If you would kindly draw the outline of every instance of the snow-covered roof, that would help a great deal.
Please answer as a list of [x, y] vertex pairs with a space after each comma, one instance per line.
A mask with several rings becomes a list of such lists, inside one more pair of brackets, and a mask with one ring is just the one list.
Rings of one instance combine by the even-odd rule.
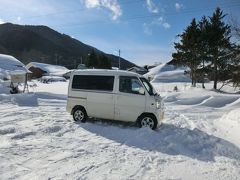
[[18, 60], [12, 56], [3, 54], [0, 54], [0, 70], [5, 71], [19, 71], [28, 72], [28, 71], [23, 63], [22, 63]]
[[66, 73], [70, 70], [68, 69], [67, 68], [63, 66], [55, 65], [48, 64], [35, 62], [30, 62], [30, 63], [26, 65], [27, 70], [28, 69], [32, 67], [38, 68], [46, 72], [47, 75], [56, 75], [56, 76], [65, 74]]
[[84, 64], [79, 64], [77, 68], [78, 69], [87, 69], [86, 65]]
[[153, 68], [151, 68], [147, 74], [144, 75], [148, 76], [154, 76], [160, 73], [167, 71], [172, 71], [176, 69], [173, 65], [163, 64], [161, 64]]
[[40, 79], [45, 80], [53, 79], [56, 80], [67, 80], [63, 77], [51, 76], [44, 76]]
[[147, 79], [148, 78], [152, 79], [152, 82], [187, 82], [191, 82], [191, 79], [185, 73], [185, 72], [187, 69], [183, 67], [177, 67], [173, 65], [165, 64], [161, 64], [149, 70], [149, 72], [144, 75]]
[[146, 69], [142, 67], [138, 67], [134, 66], [135, 67], [132, 67], [126, 70], [130, 71], [134, 70], [139, 71], [148, 71]]
[[168, 83], [171, 82], [191, 82], [191, 78], [184, 73], [184, 70], [175, 70], [171, 71], [166, 71], [158, 74], [154, 76], [153, 80], [152, 81], [153, 83], [164, 82]]

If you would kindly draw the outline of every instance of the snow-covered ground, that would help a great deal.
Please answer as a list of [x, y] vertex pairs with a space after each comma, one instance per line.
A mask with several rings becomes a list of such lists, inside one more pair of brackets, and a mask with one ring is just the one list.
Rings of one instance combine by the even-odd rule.
[[[59, 83], [46, 84], [38, 83], [35, 93], [10, 95], [7, 89], [0, 85], [0, 179], [129, 179], [226, 179], [239, 179], [240, 175], [240, 94], [218, 93], [210, 90], [212, 83], [207, 84], [207, 91], [200, 88], [192, 88], [186, 83], [158, 83], [154, 84], [159, 93], [165, 97], [166, 111], [165, 122], [158, 130], [154, 131], [144, 128], [140, 129], [129, 124], [100, 121], [89, 121], [83, 124], [73, 122], [72, 117], [65, 111], [67, 92], [67, 82], [57, 82]], [[173, 92], [173, 88], [177, 85], [179, 92]]]

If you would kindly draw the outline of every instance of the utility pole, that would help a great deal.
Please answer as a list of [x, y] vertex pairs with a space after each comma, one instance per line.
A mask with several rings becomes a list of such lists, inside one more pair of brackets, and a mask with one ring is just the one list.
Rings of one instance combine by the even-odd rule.
[[120, 56], [120, 54], [121, 52], [119, 48], [119, 71], [121, 67]]

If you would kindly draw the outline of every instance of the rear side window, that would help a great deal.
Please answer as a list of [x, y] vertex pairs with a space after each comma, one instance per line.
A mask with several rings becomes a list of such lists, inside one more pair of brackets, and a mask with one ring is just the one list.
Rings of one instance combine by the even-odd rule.
[[105, 76], [87, 75], [74, 75], [72, 83], [72, 88], [75, 89], [95, 90], [108, 91], [113, 91], [114, 80], [114, 76]]

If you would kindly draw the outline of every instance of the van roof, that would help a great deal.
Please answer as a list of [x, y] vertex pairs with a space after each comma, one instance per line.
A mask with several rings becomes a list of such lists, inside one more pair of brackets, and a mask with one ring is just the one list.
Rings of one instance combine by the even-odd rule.
[[115, 70], [99, 69], [85, 69], [83, 70], [77, 70], [73, 71], [73, 73], [74, 75], [79, 74], [87, 74], [91, 75], [89, 74], [104, 75], [123, 75], [127, 76], [125, 75], [134, 76], [132, 75], [140, 77], [142, 76], [138, 74], [133, 72], [121, 70]]

